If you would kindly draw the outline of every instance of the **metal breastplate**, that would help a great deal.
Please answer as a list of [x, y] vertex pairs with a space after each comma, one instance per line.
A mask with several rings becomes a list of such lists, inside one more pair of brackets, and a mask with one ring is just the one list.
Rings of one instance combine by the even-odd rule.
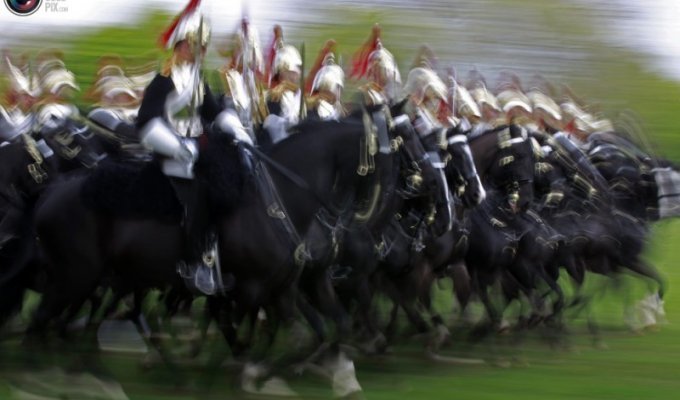
[[170, 124], [180, 136], [187, 137], [194, 137], [199, 136], [203, 133], [203, 129], [199, 113], [194, 107], [200, 107], [203, 101], [204, 93], [203, 81], [199, 77], [199, 71], [190, 65], [179, 65], [172, 68], [171, 77], [175, 86], [175, 91], [170, 94], [167, 99], [165, 104], [166, 118]]
[[45, 127], [50, 127], [54, 125], [56, 121], [61, 121], [68, 118], [74, 117], [80, 115], [76, 107], [70, 104], [50, 103], [45, 105], [38, 111], [37, 122], [40, 128]]
[[317, 113], [322, 120], [336, 120], [340, 118], [341, 114], [339, 109], [337, 106], [325, 101], [326, 100], [320, 100], [317, 106]]
[[248, 109], [250, 105], [248, 94], [243, 77], [239, 72], [233, 69], [231, 69], [225, 72], [225, 77], [228, 88], [228, 92], [233, 101], [237, 111], [240, 113], [244, 110]]
[[33, 126], [34, 120], [34, 115], [31, 113], [25, 114], [16, 108], [7, 112], [4, 108], [0, 107], [0, 140], [5, 141], [10, 140], [21, 134], [25, 134], [29, 133]]
[[386, 104], [388, 104], [388, 101], [384, 94], [380, 91], [370, 88], [366, 90], [366, 96], [368, 99], [370, 103], [370, 105], [376, 106]]
[[421, 107], [417, 107], [416, 112], [415, 111], [416, 117], [414, 123], [414, 127], [417, 132], [421, 138], [428, 136], [434, 132], [438, 129], [442, 128], [442, 126], [439, 122], [430, 112], [426, 110]]
[[294, 91], [287, 91], [283, 93], [280, 101], [281, 107], [281, 116], [285, 118], [289, 125], [289, 126], [297, 124], [299, 120], [300, 112], [300, 104], [301, 90]]

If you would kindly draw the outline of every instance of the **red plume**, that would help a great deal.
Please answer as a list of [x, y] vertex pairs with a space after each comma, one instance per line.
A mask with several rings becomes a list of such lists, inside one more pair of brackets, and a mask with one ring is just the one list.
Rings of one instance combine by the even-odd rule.
[[329, 53], [333, 51], [336, 44], [335, 40], [329, 39], [319, 53], [315, 62], [310, 70], [305, 83], [305, 89], [307, 93], [311, 92], [313, 82], [318, 72], [322, 67], [323, 62], [326, 57]]
[[201, 0], [190, 0], [189, 4], [185, 8], [173, 21], [171, 25], [161, 34], [158, 40], [159, 46], [166, 48], [169, 40], [182, 18], [189, 14], [198, 8]]
[[273, 29], [274, 35], [267, 52], [266, 64], [265, 77], [265, 82], [270, 82], [271, 78], [271, 72], [273, 65], [274, 60], [277, 51], [276, 47], [278, 42], [283, 39], [282, 29], [280, 25], [275, 25]]
[[350, 78], [360, 78], [366, 75], [368, 65], [368, 59], [371, 53], [376, 50], [379, 42], [381, 30], [378, 24], [375, 24], [368, 40], [354, 54], [352, 58], [352, 69], [350, 74]]

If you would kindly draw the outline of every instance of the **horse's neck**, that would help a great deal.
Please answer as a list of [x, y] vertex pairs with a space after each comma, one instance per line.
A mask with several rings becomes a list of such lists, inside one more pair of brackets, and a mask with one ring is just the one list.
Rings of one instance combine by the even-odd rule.
[[493, 132], [486, 132], [472, 139], [469, 143], [470, 150], [472, 154], [476, 169], [481, 181], [485, 182], [488, 172], [492, 165], [491, 164], [495, 159], [498, 148], [497, 142], [498, 140], [498, 135]]

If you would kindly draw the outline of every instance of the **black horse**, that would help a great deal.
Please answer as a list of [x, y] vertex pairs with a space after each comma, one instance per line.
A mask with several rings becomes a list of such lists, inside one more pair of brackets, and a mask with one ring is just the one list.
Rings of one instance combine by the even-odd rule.
[[[226, 336], [233, 348], [238, 347], [233, 323], [239, 323], [243, 316], [265, 308], [272, 321], [289, 321], [293, 318], [298, 297], [297, 282], [303, 267], [316, 277], [307, 296], [313, 307], [325, 315], [337, 315], [340, 308], [325, 271], [332, 257], [334, 225], [356, 215], [357, 198], [367, 179], [356, 173], [366, 129], [360, 121], [349, 120], [341, 122], [311, 122], [299, 126], [296, 133], [273, 148], [267, 156], [284, 168], [272, 168], [270, 176], [274, 187], [278, 188], [278, 196], [263, 198], [256, 187], [257, 179], [242, 180], [229, 171], [239, 170], [239, 166], [224, 160], [238, 160], [236, 149], [216, 133], [209, 136], [208, 153], [202, 155], [196, 174], [210, 182], [209, 196], [223, 273], [234, 276], [235, 284], [227, 299], [234, 309], [227, 313], [229, 323], [221, 323]], [[122, 291], [141, 291], [153, 287], [173, 287], [181, 289], [183, 285], [175, 267], [181, 258], [182, 236], [177, 220], [163, 220], [147, 215], [121, 215], [100, 210], [86, 203], [82, 193], [88, 182], [88, 176], [76, 176], [54, 187], [45, 194], [37, 210], [36, 222], [42, 245], [50, 261], [54, 279], [47, 290], [31, 324], [30, 332], [42, 332], [53, 319], [67, 308], [77, 308], [104, 279], [114, 277]], [[343, 321], [336, 319], [340, 327]]]
[[488, 193], [486, 201], [469, 213], [470, 224], [469, 245], [465, 258], [466, 273], [455, 271], [454, 284], [457, 278], [465, 283], [469, 276], [470, 290], [462, 290], [457, 297], [463, 313], [468, 303], [471, 293], [476, 293], [483, 303], [490, 319], [490, 325], [496, 327], [500, 324], [501, 316], [489, 299], [488, 288], [499, 279], [504, 273], [508, 272], [525, 284], [514, 263], [523, 236], [527, 233], [526, 212], [533, 200], [535, 164], [535, 158], [531, 142], [517, 125], [501, 126], [494, 130], [495, 134], [486, 133], [472, 140], [471, 147], [480, 146], [499, 149], [495, 151], [489, 151], [474, 157]]
[[[477, 229], [471, 217], [478, 213], [475, 208], [466, 211], [462, 206], [459, 211], [459, 220], [453, 230], [442, 236], [418, 238], [412, 234], [403, 234], [395, 236], [404, 242], [393, 247], [398, 249], [388, 262], [384, 281], [386, 289], [395, 303], [388, 332], [393, 331], [396, 314], [399, 307], [403, 308], [411, 322], [420, 333], [433, 332], [429, 346], [429, 350], [434, 350], [448, 334], [441, 317], [431, 312], [431, 289], [433, 281], [438, 277], [453, 275], [454, 279], [455, 293], [461, 304], [466, 305], [472, 292], [470, 279], [463, 263], [467, 256], [472, 237], [471, 230]], [[459, 175], [466, 177], [462, 182], [469, 182], [463, 195], [463, 205], [474, 206], [479, 200], [484, 199], [483, 190], [479, 183], [481, 178], [487, 185], [494, 179], [512, 187], [513, 191], [531, 184], [530, 175], [533, 171], [530, 147], [526, 141], [518, 143], [508, 141], [507, 133], [499, 129], [477, 137], [471, 141], [469, 146], [476, 166], [472, 167], [459, 162], [452, 163], [448, 166], [459, 165], [460, 171], [448, 170], [449, 180], [453, 188], [461, 181]], [[461, 157], [460, 148], [456, 151], [454, 144], [458, 139], [454, 135], [449, 142], [449, 150], [455, 159]], [[430, 318], [434, 331], [419, 311], [419, 307], [430, 313]], [[515, 204], [523, 205], [528, 200], [515, 198]], [[521, 191], [521, 196], [531, 195], [531, 189]], [[488, 197], [478, 208], [484, 208], [489, 201]], [[407, 268], [395, 268], [396, 265], [407, 265]], [[517, 187], [509, 184], [517, 181]], [[404, 227], [414, 224], [407, 222]], [[478, 170], [480, 177], [475, 177]], [[395, 259], [396, 254], [402, 255]], [[508, 196], [503, 196], [505, 202]], [[467, 144], [461, 148], [465, 150]], [[472, 195], [469, 199], [465, 195]]]
[[21, 306], [26, 288], [40, 289], [40, 277], [38, 265], [34, 263], [37, 250], [33, 239], [35, 235], [31, 219], [33, 207], [39, 195], [56, 173], [54, 159], [48, 152], [45, 156], [40, 150], [40, 146], [30, 136], [22, 135], [0, 146], [0, 159], [2, 163], [0, 170], [0, 200], [1, 220], [0, 225], [5, 239], [0, 249], [0, 327]]

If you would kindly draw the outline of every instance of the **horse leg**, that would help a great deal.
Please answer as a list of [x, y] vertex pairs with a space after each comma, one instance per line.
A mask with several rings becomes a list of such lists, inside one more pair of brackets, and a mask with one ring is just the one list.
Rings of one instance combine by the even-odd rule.
[[[642, 300], [638, 302], [637, 307], [640, 311], [642, 316], [642, 327], [645, 328], [656, 325], [658, 318], [663, 319], [665, 315], [663, 300], [665, 292], [665, 281], [660, 274], [658, 270], [648, 263], [638, 257], [638, 259], [624, 266], [631, 271], [643, 277], [648, 278], [653, 282], [657, 284], [656, 293], [649, 294]], [[650, 283], [649, 287], [653, 289]]]
[[[158, 308], [164, 308], [164, 304], [153, 291], [145, 296], [143, 292], [136, 290], [134, 296], [133, 308], [130, 313], [131, 318], [137, 329], [149, 348], [156, 350], [166, 368], [173, 373], [176, 373], [177, 379], [175, 382], [179, 385], [183, 382], [182, 378], [170, 352], [166, 347], [163, 339], [160, 319], [163, 317], [164, 310]], [[146, 311], [143, 311], [143, 304], [144, 299], [152, 295], [157, 297], [149, 301], [155, 301], [154, 305], [148, 307]], [[143, 363], [144, 367], [149, 368], [151, 361], [149, 353]]]
[[473, 293], [470, 276], [464, 263], [457, 263], [452, 266], [451, 271], [451, 275], [453, 282], [453, 293], [458, 303], [459, 308], [459, 319], [464, 322], [468, 313], [468, 307]]
[[362, 349], [370, 354], [380, 353], [384, 352], [387, 342], [385, 337], [379, 330], [372, 318], [372, 299], [373, 295], [368, 279], [360, 279], [356, 292], [358, 307], [358, 313], [369, 333], [369, 339], [367, 345]]
[[390, 312], [390, 318], [387, 325], [385, 329], [385, 334], [389, 342], [395, 337], [397, 329], [398, 320], [398, 316], [400, 308], [399, 304], [396, 301], [392, 300], [392, 308]]

